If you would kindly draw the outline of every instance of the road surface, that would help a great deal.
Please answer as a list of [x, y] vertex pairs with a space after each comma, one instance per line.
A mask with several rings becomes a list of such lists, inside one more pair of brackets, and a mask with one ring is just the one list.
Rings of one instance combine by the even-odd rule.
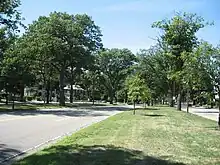
[[[189, 112], [193, 114], [195, 114], [202, 117], [216, 121], [218, 121], [218, 116], [219, 110], [217, 109], [208, 109], [201, 107], [189, 107]], [[185, 111], [186, 111], [186, 107], [183, 107], [182, 110]]]
[[128, 109], [128, 107], [122, 106], [100, 106], [96, 107], [73, 109], [62, 109], [29, 111], [25, 111], [6, 113], [1, 112], [0, 115], [0, 164], [1, 164], [8, 159], [18, 155], [23, 152], [28, 152], [35, 148], [46, 144], [52, 140], [55, 140], [63, 136], [74, 132], [82, 128], [105, 119], [110, 116], [114, 115], [124, 110]]

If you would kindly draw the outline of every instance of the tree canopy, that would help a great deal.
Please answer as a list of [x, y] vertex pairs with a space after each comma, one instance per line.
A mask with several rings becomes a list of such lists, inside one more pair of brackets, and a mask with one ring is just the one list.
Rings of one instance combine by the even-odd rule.
[[[159, 29], [160, 34], [155, 45], [151, 45], [149, 49], [140, 50], [136, 54], [127, 48], [105, 48], [102, 42], [102, 34], [100, 28], [88, 14], [70, 14], [63, 12], [52, 12], [47, 16], [41, 16], [36, 20], [31, 23], [23, 34], [17, 35], [22, 24], [21, 13], [17, 10], [20, 5], [20, 0], [7, 0], [0, 3], [0, 84], [0, 90], [5, 93], [6, 100], [13, 95], [20, 95], [20, 101], [24, 100], [24, 91], [25, 87], [35, 87], [43, 92], [44, 101], [49, 104], [53, 92], [56, 91], [57, 97], [60, 105], [64, 105], [67, 100], [73, 103], [74, 99], [74, 91], [73, 86], [81, 85], [80, 86], [87, 97], [82, 98], [92, 101], [99, 100], [111, 102], [123, 102], [128, 103], [131, 101], [135, 104], [139, 102], [150, 104], [152, 105], [157, 103], [168, 104], [171, 106], [177, 105], [177, 109], [181, 110], [181, 102], [187, 102], [187, 108], [190, 104], [197, 105], [220, 106], [219, 98], [220, 96], [220, 48], [198, 38], [197, 33], [201, 29], [210, 24], [201, 17], [196, 14], [188, 13], [176, 13], [173, 17], [152, 23], [152, 27]], [[69, 96], [67, 96], [65, 89], [66, 85], [70, 86]]]

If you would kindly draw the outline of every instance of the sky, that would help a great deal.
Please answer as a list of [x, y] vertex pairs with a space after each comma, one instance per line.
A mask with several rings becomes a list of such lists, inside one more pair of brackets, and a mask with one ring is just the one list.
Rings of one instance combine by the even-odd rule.
[[140, 49], [146, 49], [157, 42], [155, 40], [159, 34], [159, 30], [151, 27], [152, 23], [163, 19], [170, 18], [175, 12], [185, 12], [196, 13], [201, 16], [207, 21], [214, 21], [214, 25], [206, 27], [200, 30], [197, 35], [199, 39], [202, 39], [209, 42], [214, 45], [220, 44], [220, 37], [219, 33], [220, 25], [220, 18], [219, 14], [220, 6], [220, 0], [35, 0], [21, 0], [22, 5], [20, 7], [22, 14], [25, 19], [24, 24], [27, 25], [31, 23], [40, 16], [47, 16], [51, 12], [55, 11], [64, 12], [71, 14], [86, 14], [90, 15], [97, 25], [101, 28], [103, 36], [102, 40], [105, 48], [127, 48], [131, 50], [135, 53]]

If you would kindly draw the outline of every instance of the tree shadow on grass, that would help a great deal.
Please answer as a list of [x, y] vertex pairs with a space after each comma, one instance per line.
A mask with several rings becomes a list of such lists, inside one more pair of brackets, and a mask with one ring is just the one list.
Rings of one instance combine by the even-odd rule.
[[144, 116], [151, 117], [162, 117], [166, 115], [154, 114], [144, 114]]
[[35, 154], [28, 157], [16, 164], [29, 165], [186, 165], [182, 163], [173, 162], [159, 158], [149, 156], [145, 156], [141, 151], [127, 149], [125, 148], [117, 147], [110, 145], [98, 145], [92, 146], [72, 145], [59, 145], [57, 146], [53, 146], [49, 148], [45, 149], [40, 153]]

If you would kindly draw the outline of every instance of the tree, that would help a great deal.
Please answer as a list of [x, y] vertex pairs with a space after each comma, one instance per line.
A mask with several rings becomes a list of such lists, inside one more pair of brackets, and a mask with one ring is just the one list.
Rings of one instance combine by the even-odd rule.
[[77, 64], [86, 58], [79, 56], [82, 54], [86, 56], [90, 56], [94, 52], [100, 49], [101, 45], [101, 33], [98, 26], [95, 25], [94, 21], [88, 16], [84, 14], [82, 15], [71, 15], [64, 13], [55, 12], [46, 17], [39, 17], [39, 19], [29, 26], [27, 33], [26, 34], [33, 40], [28, 40], [33, 43], [29, 45], [35, 45], [33, 51], [38, 52], [38, 54], [45, 54], [49, 56], [48, 64], [53, 66], [59, 73], [60, 99], [60, 105], [65, 105], [64, 89], [65, 83], [65, 78], [66, 72], [70, 66]]
[[156, 45], [147, 50], [141, 50], [137, 55], [139, 60], [138, 71], [138, 72], [145, 81], [149, 89], [150, 89], [151, 95], [152, 101], [151, 99], [151, 104], [157, 100], [162, 100], [163, 103], [169, 92], [172, 92], [168, 90], [172, 89], [171, 81], [169, 79], [167, 75], [168, 75], [170, 68], [170, 63], [167, 58], [165, 53], [158, 45]]
[[218, 96], [218, 105], [219, 109], [218, 124], [219, 130], [220, 128], [220, 50], [219, 45], [217, 48], [209, 50], [209, 56], [210, 54], [212, 55], [208, 57], [210, 58], [206, 58], [207, 60], [207, 69], [211, 79], [211, 81], [214, 87], [214, 91], [216, 96]]
[[0, 5], [0, 25], [3, 25], [13, 30], [17, 30], [19, 24], [23, 26], [21, 23], [22, 17], [21, 19], [21, 14], [17, 9], [20, 5], [20, 0], [1, 0]]
[[111, 105], [113, 103], [113, 99], [114, 97], [117, 102], [116, 93], [116, 92], [120, 90], [121, 89], [126, 78], [130, 71], [129, 68], [133, 65], [136, 60], [135, 56], [134, 55], [130, 50], [126, 49], [108, 49], [104, 51], [103, 51], [99, 54], [97, 58], [98, 66], [101, 72], [101, 78], [107, 92], [108, 97], [109, 96]]
[[87, 96], [90, 102], [91, 100], [94, 104], [95, 99], [101, 99], [102, 91], [103, 91], [102, 88], [103, 86], [100, 80], [100, 73], [99, 69], [94, 69], [97, 67], [92, 67], [94, 68], [90, 68], [90, 70], [84, 70], [83, 73], [80, 78], [80, 86], [81, 86], [85, 89], [86, 89]]
[[19, 38], [21, 39], [17, 39], [15, 43], [12, 45], [10, 47], [5, 53], [4, 60], [3, 58], [2, 65], [2, 70], [1, 75], [5, 77], [7, 77], [7, 79], [6, 83], [9, 84], [5, 87], [8, 91], [10, 90], [6, 87], [10, 86], [14, 88], [18, 88], [17, 90], [19, 91], [20, 97], [20, 101], [23, 101], [24, 93], [24, 89], [25, 85], [32, 85], [35, 80], [35, 76], [33, 72], [33, 66], [32, 60], [31, 60], [25, 56], [27, 54], [24, 54], [23, 49], [25, 49], [26, 46], [23, 41], [24, 41], [23, 38]]
[[[77, 55], [77, 60], [73, 57], [75, 56], [71, 56], [70, 62], [70, 66], [68, 67], [66, 75], [67, 79], [67, 80], [70, 84], [71, 87], [70, 92], [70, 103], [73, 103], [73, 84], [78, 82], [81, 76], [82, 78], [81, 73], [82, 75], [84, 70], [88, 71], [89, 68], [90, 72], [92, 69], [94, 72], [94, 61], [95, 57], [92, 55], [88, 55], [91, 54], [81, 49], [75, 49], [73, 53], [76, 57]], [[88, 75], [87, 73], [84, 74]], [[78, 81], [77, 79], [78, 77]]]
[[169, 47], [171, 55], [170, 58], [172, 59], [173, 63], [173, 71], [170, 76], [173, 80], [175, 84], [175, 88], [177, 88], [178, 98], [177, 110], [181, 110], [181, 106], [182, 86], [182, 79], [180, 72], [181, 72], [183, 68], [184, 62], [181, 57], [181, 54], [184, 52], [190, 53], [196, 47], [198, 42], [197, 40], [196, 33], [208, 23], [205, 23], [203, 18], [198, 16], [195, 14], [189, 14], [185, 13], [181, 14], [182, 13], [177, 13], [174, 17], [169, 20], [165, 20], [159, 21], [154, 23], [152, 27], [155, 27], [161, 29], [163, 33], [161, 37], [162, 41], [166, 43]]
[[146, 85], [147, 84], [141, 84], [143, 85], [141, 91], [141, 95], [140, 96], [141, 100], [144, 104], [145, 109], [146, 107], [146, 103], [149, 99], [150, 101], [151, 96], [151, 92], [150, 91]]
[[128, 77], [128, 79], [126, 81], [126, 86], [128, 90], [128, 98], [133, 102], [134, 108], [133, 114], [135, 114], [135, 106], [138, 100], [141, 99], [144, 103], [148, 98], [149, 100], [150, 94], [149, 89], [148, 89], [144, 80], [145, 79], [141, 79], [139, 75], [134, 75], [136, 76]]
[[[182, 59], [184, 60], [183, 70], [181, 74], [182, 74], [184, 87], [183, 89], [186, 91], [187, 95], [187, 113], [188, 111], [188, 105], [190, 97], [194, 100], [195, 100], [195, 96], [191, 97], [191, 93], [198, 93], [199, 96], [203, 92], [210, 93], [214, 97], [213, 93], [214, 89], [213, 82], [209, 73], [211, 62], [211, 56], [213, 52], [213, 49], [211, 45], [206, 42], [201, 42], [198, 47], [193, 50], [193, 52], [189, 53], [184, 52], [182, 55]], [[213, 97], [211, 100], [214, 99]]]
[[214, 81], [214, 86], [218, 95], [218, 105], [219, 109], [218, 122], [218, 126], [220, 130], [220, 49], [218, 46], [216, 53], [212, 56], [215, 56], [212, 58], [214, 58], [212, 62], [213, 62], [213, 66], [214, 66], [212, 77]]

